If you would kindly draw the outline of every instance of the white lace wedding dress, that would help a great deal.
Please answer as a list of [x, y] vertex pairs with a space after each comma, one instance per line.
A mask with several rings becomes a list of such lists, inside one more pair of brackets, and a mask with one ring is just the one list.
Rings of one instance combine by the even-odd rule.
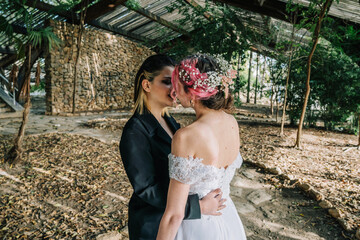
[[171, 154], [169, 156], [169, 166], [170, 178], [174, 179], [183, 183], [191, 185], [189, 194], [198, 194], [200, 199], [213, 190], [220, 187], [224, 195], [222, 197], [227, 199], [226, 203], [226, 208], [220, 211], [223, 215], [219, 216], [202, 215], [201, 219], [187, 220], [183, 220], [175, 238], [175, 240], [245, 240], [246, 238], [245, 232], [243, 226], [233, 202], [229, 196], [230, 192], [230, 183], [235, 173], [235, 170], [240, 167], [243, 161], [240, 152], [235, 161], [225, 169], [203, 164], [201, 158], [188, 158], [178, 157]]

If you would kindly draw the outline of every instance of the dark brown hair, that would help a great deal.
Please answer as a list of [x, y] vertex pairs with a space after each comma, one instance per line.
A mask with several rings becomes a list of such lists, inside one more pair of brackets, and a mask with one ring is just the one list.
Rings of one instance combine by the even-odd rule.
[[160, 74], [164, 67], [170, 66], [173, 67], [175, 66], [175, 61], [167, 55], [161, 54], [156, 54], [158, 55], [153, 55], [147, 58], [143, 63], [136, 74], [134, 88], [134, 112], [139, 112], [137, 113], [143, 114], [145, 110], [149, 110], [147, 104], [147, 100], [146, 96], [142, 87], [142, 80], [146, 79], [151, 82], [155, 79], [154, 78]]
[[[218, 91], [216, 94], [201, 100], [202, 105], [210, 109], [218, 110], [222, 109], [227, 110], [231, 110], [233, 106], [233, 98], [229, 90], [228, 98], [225, 98], [225, 93], [221, 86], [217, 86]], [[198, 55], [193, 55], [186, 58], [187, 59], [197, 59], [196, 69], [197, 67], [201, 73], [209, 72], [214, 71], [219, 71], [219, 66], [215, 59], [212, 57], [205, 54], [196, 54]], [[187, 92], [190, 90], [188, 90], [189, 86], [184, 85], [184, 89], [186, 93]]]

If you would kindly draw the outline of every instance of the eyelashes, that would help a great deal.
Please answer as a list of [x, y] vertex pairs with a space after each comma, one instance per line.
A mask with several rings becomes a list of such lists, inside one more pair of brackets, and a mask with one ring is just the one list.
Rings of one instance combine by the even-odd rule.
[[171, 80], [169, 79], [165, 80], [162, 80], [162, 83], [167, 85], [171, 85]]

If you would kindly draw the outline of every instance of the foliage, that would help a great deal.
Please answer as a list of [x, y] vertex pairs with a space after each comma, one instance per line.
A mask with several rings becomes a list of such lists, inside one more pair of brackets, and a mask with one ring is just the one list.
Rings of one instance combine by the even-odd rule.
[[357, 25], [345, 25], [343, 21], [336, 20], [328, 18], [324, 23], [322, 34], [327, 40], [331, 42], [333, 46], [344, 52], [347, 55], [355, 62], [360, 66], [360, 27]]
[[242, 90], [243, 90], [247, 83], [247, 80], [244, 75], [238, 75], [234, 81], [235, 82], [234, 87], [234, 92], [238, 92]]
[[125, 2], [126, 6], [127, 7], [132, 10], [136, 10], [140, 8], [141, 6], [138, 0], [128, 0]]
[[[307, 108], [309, 112], [307, 120], [310, 125], [320, 119], [324, 121], [326, 128], [333, 129], [338, 125], [347, 121], [352, 116], [356, 114], [360, 106], [360, 69], [358, 65], [354, 63], [352, 59], [342, 52], [341, 49], [335, 48], [330, 44], [324, 41], [318, 45], [318, 50], [315, 52], [313, 61], [311, 82], [312, 90]], [[302, 81], [292, 81], [289, 90], [289, 105], [291, 109], [290, 114], [290, 118], [293, 123], [299, 119], [303, 100], [303, 96], [305, 89], [305, 83]], [[300, 60], [293, 62], [293, 67], [291, 73], [291, 79], [304, 79], [306, 76], [306, 58], [300, 58]], [[295, 54], [298, 56], [305, 54], [309, 50], [303, 47]]]
[[[190, 33], [191, 38], [188, 41], [176, 40], [165, 38], [157, 44], [161, 51], [165, 51], [169, 54], [177, 58], [181, 58], [185, 56], [199, 51], [214, 54], [222, 54], [227, 60], [231, 60], [235, 56], [240, 55], [241, 59], [245, 59], [244, 54], [249, 49], [251, 41], [255, 39], [265, 41], [269, 39], [264, 36], [260, 37], [255, 32], [244, 25], [244, 20], [251, 21], [250, 14], [244, 14], [244, 10], [237, 9], [222, 3], [215, 3], [211, 1], [205, 1], [205, 7], [197, 8], [191, 6], [184, 1], [179, 0], [174, 2], [171, 6], [167, 8], [169, 12], [177, 11], [185, 17], [177, 21], [177, 25], [182, 26], [189, 26], [193, 29]], [[171, 49], [165, 43], [172, 40]], [[204, 14], [208, 16], [207, 19]]]
[[45, 90], [45, 82], [43, 81], [41, 81], [39, 85], [40, 86], [34, 86], [36, 85], [31, 86], [31, 92], [39, 91], [40, 89], [40, 91]]
[[[0, 32], [4, 33], [5, 37], [7, 37], [9, 43], [14, 42], [20, 58], [24, 57], [25, 53], [25, 47], [28, 43], [35, 47], [42, 47], [44, 46], [50, 50], [53, 44], [59, 45], [60, 41], [58, 37], [54, 34], [51, 27], [37, 27], [39, 24], [36, 19], [33, 11], [32, 11], [25, 5], [27, 1], [23, 0], [5, 0], [0, 2], [1, 15], [0, 18]], [[26, 29], [26, 34], [20, 36], [14, 33], [13, 27], [12, 23], [13, 19], [21, 19], [23, 25]], [[12, 18], [7, 18], [2, 15], [6, 13], [8, 16], [12, 16]]]

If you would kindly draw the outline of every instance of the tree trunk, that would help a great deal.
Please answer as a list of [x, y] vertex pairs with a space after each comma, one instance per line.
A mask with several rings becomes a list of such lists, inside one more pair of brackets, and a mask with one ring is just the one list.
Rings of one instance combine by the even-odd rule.
[[271, 84], [271, 88], [270, 103], [270, 111], [272, 117], [273, 115], [273, 102], [274, 90], [274, 86], [271, 81], [272, 86]]
[[35, 79], [36, 77], [35, 82], [35, 86], [37, 86], [37, 88], [40, 84], [40, 73], [41, 75], [40, 61], [38, 61], [36, 72]]
[[251, 80], [250, 82], [251, 78], [251, 69], [252, 57], [252, 53], [253, 55], [252, 51], [250, 51], [250, 55], [249, 66], [248, 81], [247, 92], [247, 103], [250, 103], [250, 88]]
[[358, 123], [358, 148], [360, 148], [360, 113], [359, 111], [359, 115], [358, 118], [359, 116]]
[[278, 122], [279, 108], [279, 88], [277, 85], [276, 90], [275, 98], [276, 106], [276, 123]]
[[254, 104], [258, 103], [257, 102], [257, 99], [258, 85], [259, 69], [259, 55], [257, 52], [257, 62], [256, 77], [255, 89], [255, 93]]
[[303, 124], [306, 110], [309, 96], [310, 92], [310, 86], [311, 66], [311, 61], [316, 48], [318, 42], [321, 25], [321, 23], [324, 17], [327, 10], [331, 6], [332, 0], [326, 0], [326, 1], [322, 7], [321, 10], [319, 18], [314, 31], [313, 38], [313, 45], [310, 53], [308, 57], [307, 66], [307, 71], [306, 90], [305, 97], [301, 115], [299, 122], [298, 130], [297, 135], [295, 146], [299, 148], [301, 144], [301, 140], [302, 128]]
[[[295, 25], [293, 25], [292, 33], [291, 35], [290, 52], [288, 66], [288, 70], [287, 75], [285, 88], [283, 105], [283, 109], [281, 123], [280, 136], [283, 136], [284, 134], [284, 128], [286, 112], [287, 100], [287, 93], [288, 89], [289, 81], [290, 76], [292, 59], [293, 51], [293, 43], [294, 39]], [[296, 20], [295, 21], [296, 23]]]
[[266, 65], [266, 61], [264, 56], [264, 63], [263, 72], [260, 85], [260, 99], [262, 99], [263, 95], [263, 88], [265, 80], [265, 75]]
[[11, 71], [9, 76], [10, 88], [10, 92], [14, 91], [14, 90], [17, 86], [17, 80], [18, 70], [18, 66], [15, 64], [14, 64]]
[[82, 1], [83, 4], [87, 4], [85, 5], [85, 9], [81, 10], [80, 23], [78, 36], [77, 43], [77, 52], [75, 64], [74, 69], [74, 73], [73, 92], [73, 100], [72, 113], [75, 113], [76, 109], [76, 92], [77, 76], [78, 64], [80, 56], [81, 49], [82, 47], [81, 42], [82, 36], [84, 29], [84, 23], [88, 6], [88, 0], [84, 1]]
[[[241, 58], [239, 53], [238, 57], [237, 70], [237, 80], [240, 81], [240, 70]], [[238, 98], [240, 101], [240, 89], [238, 89]]]
[[[23, 65], [21, 66], [19, 71], [18, 73], [17, 82], [18, 90], [19, 90], [16, 94], [16, 98], [18, 101], [21, 93], [21, 89], [28, 89], [24, 87], [24, 85], [27, 79], [27, 75], [26, 74], [29, 70], [31, 73], [31, 69], [34, 64], [38, 58], [39, 58], [43, 51], [38, 47], [32, 47], [30, 51], [32, 51], [31, 52], [30, 56], [27, 52], [26, 56], [27, 56], [25, 60]], [[30, 59], [30, 64], [26, 64], [29, 62]]]
[[[23, 114], [22, 122], [20, 126], [18, 134], [14, 142], [14, 145], [5, 156], [5, 162], [10, 164], [11, 165], [18, 163], [21, 159], [23, 151], [22, 146], [26, 125], [28, 121], [28, 117], [30, 109], [30, 91], [27, 91], [26, 99], [24, 107]], [[28, 49], [29, 47], [28, 54], [28, 63], [26, 75], [27, 80], [25, 81], [29, 86], [27, 87], [29, 90], [30, 86], [31, 64], [31, 44], [29, 44]]]
[[239, 79], [240, 75], [240, 70], [241, 58], [240, 53], [238, 57], [237, 68], [237, 76]]

